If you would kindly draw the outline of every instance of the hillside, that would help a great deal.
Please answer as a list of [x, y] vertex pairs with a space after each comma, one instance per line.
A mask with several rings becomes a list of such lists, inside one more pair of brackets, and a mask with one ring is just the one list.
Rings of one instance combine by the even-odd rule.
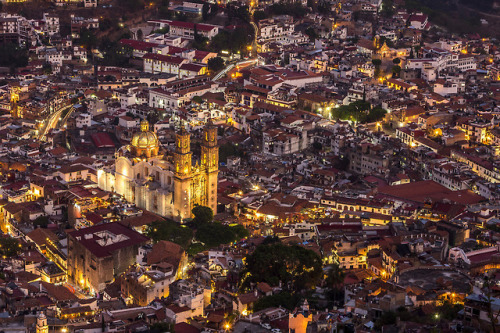
[[478, 33], [485, 36], [500, 38], [500, 4], [492, 0], [445, 0], [441, 1], [429, 0], [405, 0], [405, 6], [408, 10], [417, 11], [421, 11], [429, 15], [431, 22], [436, 25], [445, 28], [449, 31], [455, 33]]

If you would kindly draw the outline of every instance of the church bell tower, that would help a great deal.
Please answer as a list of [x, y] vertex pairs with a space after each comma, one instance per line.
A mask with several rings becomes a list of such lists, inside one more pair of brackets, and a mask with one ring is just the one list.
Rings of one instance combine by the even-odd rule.
[[176, 219], [181, 222], [183, 219], [191, 217], [191, 199], [190, 186], [192, 175], [192, 155], [190, 147], [190, 135], [183, 126], [180, 131], [176, 135], [176, 145], [174, 153], [174, 215]]
[[47, 319], [44, 313], [42, 312], [38, 315], [36, 325], [36, 333], [48, 333], [48, 328]]
[[203, 132], [203, 138], [201, 148], [201, 166], [205, 169], [206, 175], [206, 198], [207, 206], [211, 208], [216, 215], [217, 211], [217, 194], [218, 176], [219, 154], [219, 150], [217, 142], [217, 127], [210, 120]]

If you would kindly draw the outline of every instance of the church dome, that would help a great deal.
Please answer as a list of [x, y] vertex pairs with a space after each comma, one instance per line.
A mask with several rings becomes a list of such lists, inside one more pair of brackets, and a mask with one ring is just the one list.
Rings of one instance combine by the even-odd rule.
[[149, 157], [154, 156], [158, 154], [159, 146], [159, 142], [157, 137], [155, 133], [149, 130], [149, 123], [145, 120], [143, 120], [140, 126], [142, 130], [134, 135], [131, 142], [131, 149], [133, 154], [138, 157]]

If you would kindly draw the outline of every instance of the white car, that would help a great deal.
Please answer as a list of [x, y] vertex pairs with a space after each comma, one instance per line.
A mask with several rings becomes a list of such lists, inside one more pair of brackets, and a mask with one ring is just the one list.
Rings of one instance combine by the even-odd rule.
[[261, 326], [266, 329], [271, 330], [271, 326], [269, 324], [265, 323], [261, 323]]
[[273, 333], [281, 333], [281, 330], [277, 328], [275, 328], [270, 331]]

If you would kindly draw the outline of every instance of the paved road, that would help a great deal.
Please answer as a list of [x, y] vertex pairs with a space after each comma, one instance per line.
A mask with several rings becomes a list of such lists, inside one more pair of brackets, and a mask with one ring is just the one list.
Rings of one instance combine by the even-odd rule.
[[[229, 64], [220, 72], [213, 77], [212, 81], [216, 81], [222, 78], [235, 67], [241, 66], [252, 62], [257, 63], [257, 59], [255, 56], [255, 58], [238, 62], [237, 64]], [[252, 47], [252, 53], [256, 54], [257, 50], [257, 46], [258, 28], [257, 24], [253, 21], [253, 16], [255, 9], [256, 8], [252, 8], [250, 11], [252, 21], [249, 22], [252, 26], [254, 30], [254, 38], [252, 42], [251, 49]]]
[[[62, 108], [57, 111], [54, 112], [47, 117], [44, 122], [44, 128], [40, 131], [38, 139], [43, 140], [44, 138], [50, 130], [56, 128], [64, 111], [70, 108], [73, 108], [73, 105], [69, 105]], [[71, 110], [67, 113], [69, 114], [73, 111]], [[66, 114], [65, 120], [67, 119], [67, 115]]]
[[222, 78], [235, 67], [245, 67], [249, 65], [257, 63], [258, 59], [254, 58], [255, 59], [250, 59], [241, 61], [235, 64], [229, 64], [220, 72], [212, 78], [212, 81], [216, 81]]
[[247, 322], [242, 321], [238, 321], [235, 325], [232, 331], [232, 332], [237, 333], [271, 333], [271, 331], [264, 328], [259, 325]]

